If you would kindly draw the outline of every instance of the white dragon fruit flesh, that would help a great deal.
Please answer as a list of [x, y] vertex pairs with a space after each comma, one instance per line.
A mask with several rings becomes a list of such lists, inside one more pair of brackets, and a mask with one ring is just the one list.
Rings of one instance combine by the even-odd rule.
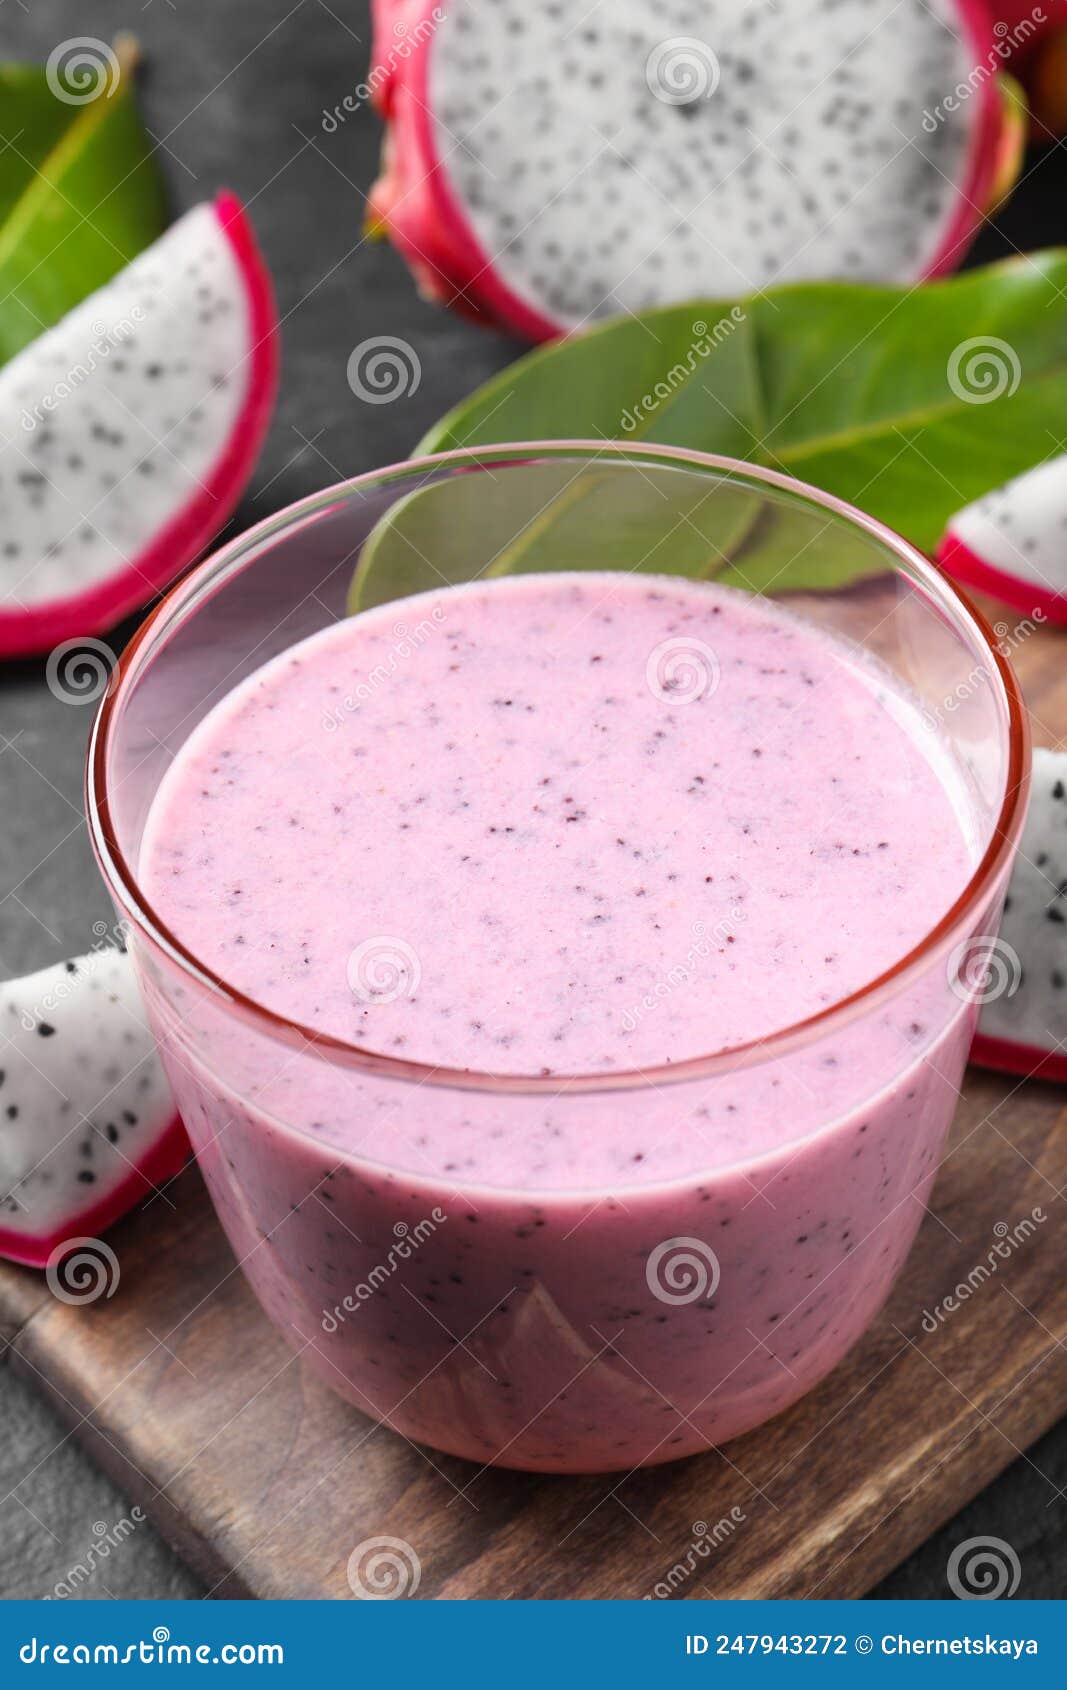
[[988, 996], [982, 1007], [971, 1058], [983, 1065], [1033, 1077], [1067, 1080], [1067, 753], [1037, 748], [1034, 753], [1031, 797], [1019, 851], [1009, 885], [999, 935], [988, 958]]
[[224, 522], [246, 484], [270, 420], [276, 382], [277, 332], [269, 278], [241, 206], [228, 192], [190, 211], [107, 285], [87, 299], [0, 370], [0, 655], [42, 652], [71, 636], [94, 636], [152, 597], [193, 560]]
[[906, 281], [949, 271], [959, 263], [1005, 177], [1021, 121], [996, 74], [994, 21], [984, 0], [623, 0], [592, 10], [583, 0], [448, 0], [377, 0], [370, 89], [387, 124], [382, 176], [371, 194], [370, 227], [389, 233], [428, 294], [531, 339], [545, 339], [600, 318], [692, 298], [737, 297], [785, 281], [807, 279]]
[[109, 947], [0, 986], [0, 1255], [28, 1265], [45, 1266], [66, 1239], [93, 1238], [134, 1205], [149, 1199], [182, 1167], [189, 1149], [145, 1016], [131, 962], [124, 951]]
[[1054, 457], [962, 510], [952, 519], [937, 555], [947, 572], [965, 585], [975, 587], [1030, 615], [1039, 610], [1050, 622], [1067, 623], [1067, 456]]

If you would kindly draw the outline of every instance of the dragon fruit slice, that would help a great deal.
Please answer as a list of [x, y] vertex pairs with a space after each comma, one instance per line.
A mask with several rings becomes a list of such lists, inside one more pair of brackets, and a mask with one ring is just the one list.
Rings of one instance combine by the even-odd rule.
[[990, 997], [982, 1008], [970, 1058], [976, 1063], [1004, 1071], [1055, 1080], [1067, 1080], [1067, 753], [1034, 749], [1031, 798], [1019, 852], [1008, 889], [1000, 932], [989, 959]]
[[188, 1154], [188, 1145], [144, 1013], [132, 966], [125, 952], [108, 947], [0, 986], [0, 1255], [33, 1266], [44, 1266], [59, 1243], [76, 1236], [93, 1237], [178, 1172]]
[[[906, 281], [947, 271], [961, 260], [1003, 175], [1008, 104], [996, 76], [973, 77], [974, 65], [995, 65], [993, 24], [984, 0], [745, 0], [637, 0], [592, 11], [580, 0], [548, 0], [534, 8], [520, 0], [377, 0], [371, 88], [388, 125], [381, 178], [371, 193], [369, 228], [389, 233], [428, 294], [539, 341], [601, 317], [697, 297], [737, 297], [780, 281], [829, 277]], [[973, 94], [944, 100], [970, 77]]]
[[45, 651], [67, 637], [100, 633], [162, 588], [193, 559], [223, 523], [246, 484], [269, 421], [276, 381], [276, 321], [267, 273], [240, 205], [225, 193], [187, 213], [108, 285], [89, 297], [0, 371], [0, 655]]
[[1067, 455], [1049, 460], [961, 511], [953, 518], [937, 554], [942, 567], [960, 582], [986, 592], [1028, 615], [1040, 610], [1050, 622], [1067, 623]]

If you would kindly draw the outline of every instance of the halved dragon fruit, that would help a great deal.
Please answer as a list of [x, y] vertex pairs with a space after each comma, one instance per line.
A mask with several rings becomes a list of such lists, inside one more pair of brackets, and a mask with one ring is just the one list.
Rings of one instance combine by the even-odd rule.
[[228, 193], [187, 213], [108, 285], [89, 297], [0, 371], [0, 655], [45, 651], [67, 637], [102, 632], [169, 583], [198, 554], [227, 517], [247, 482], [270, 418], [276, 382], [277, 332], [269, 278], [240, 204]]
[[145, 1016], [129, 957], [121, 950], [106, 948], [0, 986], [0, 1255], [33, 1266], [43, 1266], [66, 1239], [95, 1236], [139, 1201], [148, 1198], [183, 1166], [189, 1148]]
[[1067, 623], [1067, 455], [1054, 457], [962, 510], [952, 520], [937, 555], [943, 568], [963, 584], [977, 588], [1030, 615], [1039, 610], [1050, 622]]
[[982, 1007], [971, 1057], [975, 1062], [999, 1070], [1052, 1080], [1067, 1080], [1067, 753], [1035, 748], [1031, 796], [1018, 856], [1010, 882], [999, 934], [989, 958], [990, 996]]
[[389, 233], [429, 295], [539, 341], [599, 318], [690, 298], [737, 297], [788, 279], [909, 280], [946, 272], [960, 262], [1004, 176], [1006, 133], [1019, 118], [995, 75], [993, 21], [983, 0], [735, 0], [639, 0], [590, 10], [583, 0], [449, 0], [377, 0], [371, 86], [388, 125], [381, 178], [371, 193], [369, 227]]

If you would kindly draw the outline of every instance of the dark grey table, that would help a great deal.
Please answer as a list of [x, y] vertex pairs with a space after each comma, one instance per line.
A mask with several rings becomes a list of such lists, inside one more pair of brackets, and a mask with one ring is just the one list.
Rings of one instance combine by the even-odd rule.
[[[521, 349], [420, 302], [401, 262], [385, 247], [365, 244], [360, 234], [365, 192], [375, 173], [380, 126], [366, 109], [331, 134], [322, 130], [321, 119], [366, 73], [370, 37], [365, 0], [10, 0], [0, 6], [0, 57], [44, 59], [55, 44], [77, 34], [110, 37], [119, 29], [136, 29], [146, 53], [141, 102], [180, 208], [231, 185], [248, 205], [273, 270], [284, 326], [284, 382], [274, 427], [247, 501], [234, 522], [239, 528], [334, 480], [404, 457], [429, 423]], [[90, 947], [92, 921], [108, 912], [81, 820], [81, 776], [88, 717], [51, 697], [38, 664], [6, 665], [0, 677], [0, 966], [11, 975]], [[94, 1542], [94, 1525], [114, 1526], [128, 1515], [128, 1504], [90, 1463], [40, 1400], [0, 1365], [0, 1596], [43, 1596]], [[1067, 1453], [1066, 1421], [882, 1586], [878, 1595], [933, 1597], [947, 1594], [944, 1566], [954, 1544], [990, 1533], [1010, 1541], [1022, 1561], [1021, 1598], [1062, 1595], [1067, 1559], [1063, 1544]], [[997, 231], [985, 234], [976, 260], [1064, 239], [1067, 156], [1058, 148], [1036, 163]], [[200, 1588], [144, 1524], [81, 1592], [84, 1596], [196, 1597]], [[417, 394], [382, 407], [360, 404], [345, 380], [349, 351], [369, 333], [400, 335], [416, 349], [424, 372]]]

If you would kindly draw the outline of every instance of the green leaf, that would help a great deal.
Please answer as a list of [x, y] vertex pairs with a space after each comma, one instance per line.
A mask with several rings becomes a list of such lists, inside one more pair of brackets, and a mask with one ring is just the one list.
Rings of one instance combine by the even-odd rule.
[[[1050, 251], [921, 288], [899, 289], [840, 284], [796, 285], [736, 305], [697, 303], [615, 320], [591, 333], [539, 349], [513, 365], [448, 414], [420, 443], [418, 453], [540, 439], [636, 440], [695, 449], [767, 465], [838, 495], [932, 551], [956, 510], [1062, 448], [1067, 407], [1067, 251]], [[349, 603], [353, 609], [480, 575], [558, 569], [636, 569], [717, 579], [755, 592], [836, 588], [889, 568], [890, 559], [848, 527], [776, 493], [688, 477], [674, 469], [643, 467], [640, 477], [613, 476], [603, 467], [553, 461], [516, 475], [487, 469], [415, 492], [395, 506], [364, 547]]]
[[352, 613], [403, 596], [475, 579], [507, 574], [581, 570], [640, 571], [703, 578], [724, 573], [733, 558], [742, 554], [765, 501], [743, 490], [689, 476], [669, 467], [646, 466], [640, 476], [620, 477], [616, 471], [566, 460], [529, 463], [519, 473], [493, 465], [417, 490], [398, 502], [375, 528], [362, 550], [348, 600]]
[[[1062, 448], [1067, 414], [1067, 251], [1055, 250], [1003, 263], [920, 288], [901, 289], [839, 284], [794, 285], [739, 304], [733, 319], [729, 304], [704, 302], [616, 320], [578, 339], [556, 343], [524, 357], [449, 413], [420, 443], [420, 453], [511, 440], [576, 437], [650, 441], [740, 457], [784, 471], [854, 503], [929, 551], [957, 509]], [[966, 398], [967, 341], [991, 342], [987, 373], [1007, 385], [991, 403], [974, 391], [980, 363]], [[961, 363], [961, 380], [949, 379], [953, 361]]]
[[134, 53], [129, 42], [119, 42], [116, 54], [118, 77], [100, 77], [100, 91], [86, 103], [67, 103], [53, 91], [44, 67], [19, 64], [0, 65], [0, 364], [7, 361], [90, 293], [105, 283], [163, 231], [168, 220], [163, 180], [133, 100]]

